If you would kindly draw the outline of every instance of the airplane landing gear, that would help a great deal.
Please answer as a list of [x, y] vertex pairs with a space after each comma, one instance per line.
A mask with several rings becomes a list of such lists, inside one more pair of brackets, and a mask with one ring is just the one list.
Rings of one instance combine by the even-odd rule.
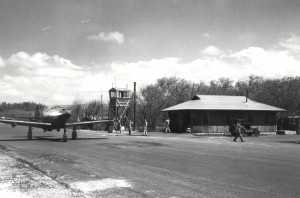
[[67, 137], [66, 128], [64, 128], [63, 141], [66, 142], [67, 142]]
[[32, 127], [30, 125], [29, 128], [27, 135], [28, 140], [32, 140]]
[[77, 137], [77, 133], [75, 127], [73, 127], [72, 135], [72, 139], [76, 139]]

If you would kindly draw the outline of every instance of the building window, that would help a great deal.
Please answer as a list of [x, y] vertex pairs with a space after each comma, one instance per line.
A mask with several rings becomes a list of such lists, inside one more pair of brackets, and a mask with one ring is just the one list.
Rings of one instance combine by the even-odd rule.
[[192, 112], [193, 117], [192, 115], [192, 117], [193, 125], [196, 126], [200, 126], [201, 124], [202, 116], [201, 112], [197, 111], [196, 111]]
[[129, 97], [129, 92], [125, 91], [124, 93], [123, 91], [123, 97]]
[[269, 112], [265, 112], [265, 124], [269, 124], [270, 122], [270, 116]]
[[289, 124], [291, 125], [295, 125], [296, 123], [296, 122], [295, 118], [289, 118]]
[[203, 124], [208, 124], [209, 119], [209, 115], [208, 112], [203, 112], [203, 121], [202, 119], [203, 123], [202, 121]]
[[111, 92], [111, 98], [115, 98], [116, 96], [116, 92]]
[[253, 115], [248, 115], [248, 121], [251, 125], [253, 122]]
[[119, 96], [117, 97], [122, 98], [123, 98], [123, 92], [119, 91], [118, 94], [119, 92]]
[[272, 113], [274, 112], [270, 113], [270, 125], [276, 125], [277, 124], [277, 120], [276, 113]]
[[225, 114], [226, 118], [226, 124], [232, 124], [232, 116], [231, 112], [226, 112], [226, 116]]

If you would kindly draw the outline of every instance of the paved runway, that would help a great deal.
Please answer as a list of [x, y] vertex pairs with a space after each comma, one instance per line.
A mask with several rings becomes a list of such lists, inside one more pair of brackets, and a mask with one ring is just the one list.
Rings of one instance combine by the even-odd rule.
[[[148, 137], [137, 134], [132, 136], [111, 134], [103, 132], [79, 131], [77, 140], [69, 139], [66, 143], [61, 141], [63, 133], [53, 132], [42, 133], [40, 129], [34, 129], [32, 142], [26, 140], [27, 127], [17, 127], [13, 129], [8, 125], [0, 124], [0, 155], [6, 160], [1, 160], [1, 175], [0, 192], [22, 194], [29, 197], [53, 197], [52, 195], [63, 197], [273, 197], [299, 197], [300, 191], [300, 144], [295, 143], [300, 140], [300, 136], [295, 135], [285, 136], [273, 136], [245, 137], [246, 143], [232, 142], [232, 138], [220, 136], [216, 137], [194, 136], [190, 134], [176, 134], [150, 133]], [[20, 175], [24, 175], [23, 179], [15, 180], [16, 176], [21, 179]], [[24, 188], [24, 177], [28, 178]], [[37, 187], [42, 190], [37, 191]], [[56, 193], [52, 189], [57, 189]], [[70, 137], [71, 131], [68, 131]]]

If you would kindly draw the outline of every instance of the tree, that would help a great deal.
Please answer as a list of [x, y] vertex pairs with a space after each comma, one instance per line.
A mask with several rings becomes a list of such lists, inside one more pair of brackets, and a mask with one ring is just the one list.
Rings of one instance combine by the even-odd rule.
[[[162, 125], [164, 119], [166, 119], [166, 115], [160, 113], [160, 110], [176, 104], [181, 103], [187, 100], [191, 99], [192, 95], [195, 90], [195, 85], [188, 81], [175, 77], [171, 77], [169, 78], [162, 78], [157, 80], [155, 84], [149, 85], [141, 89], [139, 99], [139, 106], [141, 109], [139, 110], [143, 112], [143, 117], [147, 119], [150, 127], [154, 130], [157, 125]], [[139, 123], [143, 123], [140, 120]]]
[[137, 122], [141, 124], [145, 116], [153, 130], [158, 125], [162, 125], [163, 121], [166, 117], [165, 113], [160, 115], [159, 111], [165, 108], [190, 100], [195, 94], [204, 95], [231, 95], [246, 96], [247, 91], [249, 99], [288, 110], [288, 113], [300, 115], [300, 77], [286, 77], [279, 79], [265, 79], [259, 76], [251, 75], [245, 80], [239, 80], [235, 84], [233, 80], [226, 78], [222, 78], [211, 81], [208, 85], [201, 81], [198, 83], [194, 83], [175, 77], [166, 77], [159, 79], [155, 83], [142, 88], [140, 92], [138, 108], [141, 113], [142, 111], [142, 118]]

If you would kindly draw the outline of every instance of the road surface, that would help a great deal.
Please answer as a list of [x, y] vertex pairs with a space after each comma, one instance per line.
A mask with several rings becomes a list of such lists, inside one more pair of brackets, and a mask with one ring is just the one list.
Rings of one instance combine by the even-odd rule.
[[[0, 180], [0, 194], [12, 197], [66, 197], [216, 197], [299, 197], [300, 191], [300, 144], [296, 144], [300, 139], [298, 135], [245, 137], [245, 142], [232, 142], [232, 137], [219, 136], [211, 137], [188, 134], [175, 134], [153, 133], [149, 132], [147, 137], [137, 133], [131, 136], [123, 134], [109, 134], [104, 132], [78, 131], [78, 140], [69, 139], [68, 142], [62, 142], [62, 132], [48, 132], [44, 133], [38, 129], [33, 130], [33, 140], [27, 142], [26, 135], [28, 128], [18, 126], [13, 129], [8, 125], [0, 124]], [[72, 131], [68, 130], [69, 138]]]

